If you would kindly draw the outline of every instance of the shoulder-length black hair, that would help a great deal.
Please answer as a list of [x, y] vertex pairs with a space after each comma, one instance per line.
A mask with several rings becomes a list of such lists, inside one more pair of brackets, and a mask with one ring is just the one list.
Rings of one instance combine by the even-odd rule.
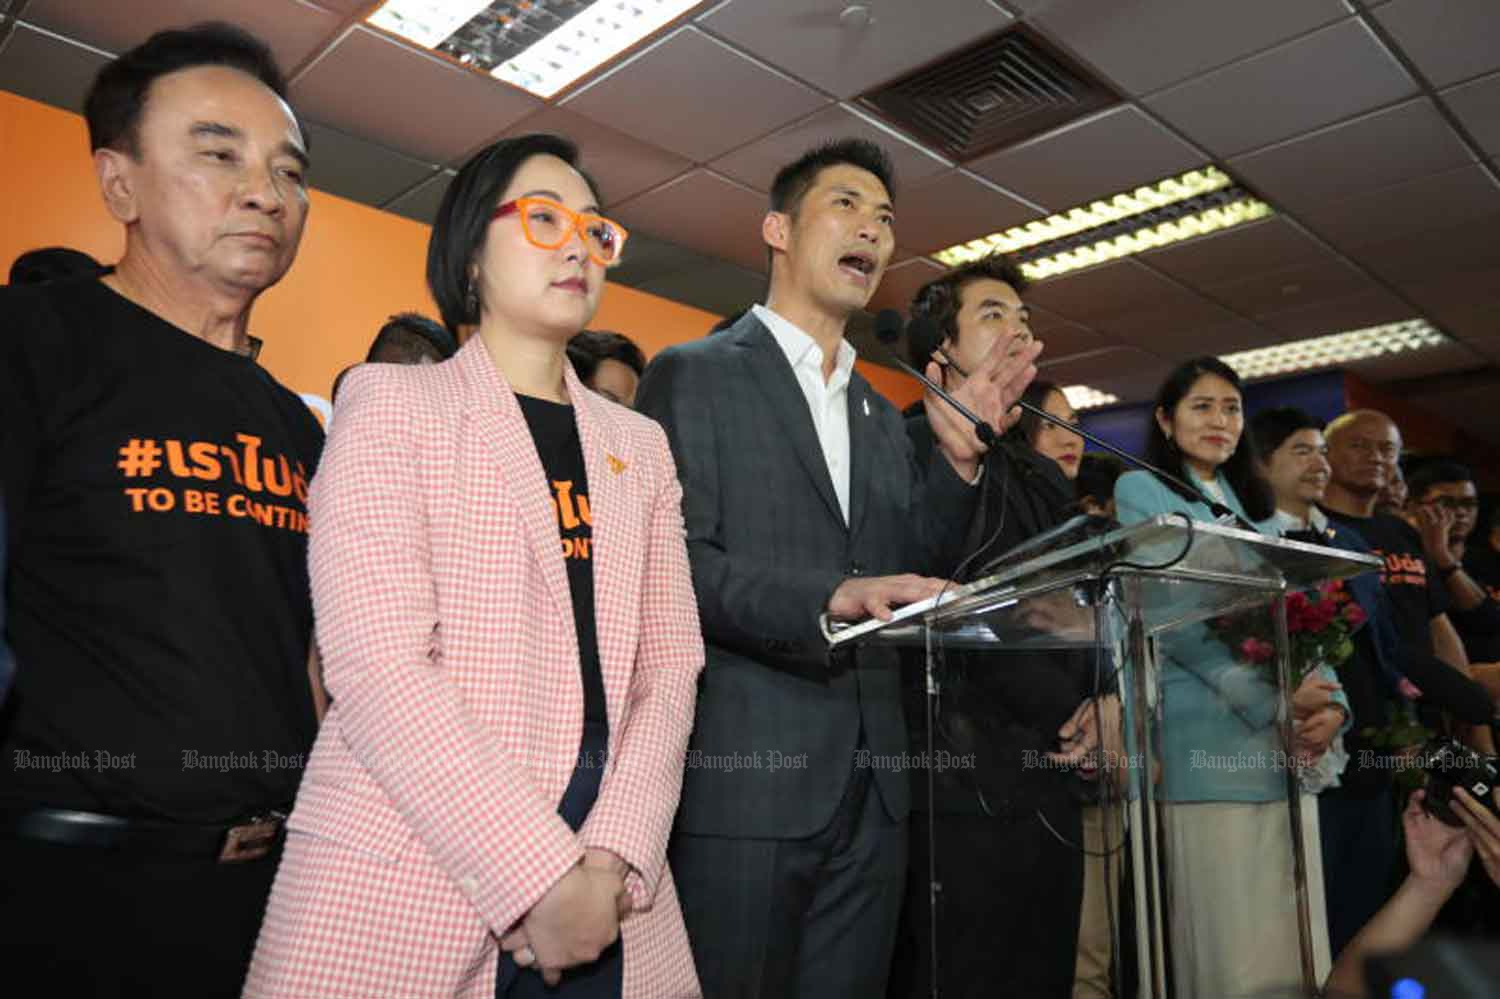
[[483, 248], [493, 212], [517, 172], [531, 158], [542, 154], [557, 157], [578, 171], [599, 201], [598, 184], [580, 167], [578, 147], [570, 140], [553, 134], [537, 133], [497, 141], [471, 157], [448, 186], [434, 220], [427, 256], [427, 281], [445, 327], [456, 335], [460, 327], [479, 323], [482, 306], [480, 285], [471, 278], [472, 263]]
[[[1033, 413], [1023, 409], [1019, 420], [1007, 431], [1005, 438], [1008, 442], [1034, 448], [1044, 421]], [[1045, 409], [1046, 399], [1054, 392], [1061, 394], [1061, 389], [1053, 382], [1041, 379], [1034, 379], [1023, 393], [1021, 400], [1040, 409]]]
[[[1177, 406], [1199, 379], [1207, 375], [1217, 376], [1228, 382], [1240, 396], [1243, 404], [1244, 391], [1240, 376], [1216, 357], [1206, 356], [1187, 360], [1171, 372], [1159, 390], [1152, 410], [1148, 417], [1148, 435], [1145, 456], [1151, 463], [1175, 473], [1187, 472], [1183, 454], [1175, 441], [1168, 438], [1161, 427], [1156, 414], [1163, 413], [1170, 419]], [[1270, 486], [1258, 472], [1256, 450], [1247, 420], [1235, 450], [1218, 471], [1228, 482], [1252, 521], [1268, 519], [1275, 512], [1275, 502]], [[1169, 485], [1175, 491], [1194, 501], [1203, 501], [1200, 494], [1188, 493]]]

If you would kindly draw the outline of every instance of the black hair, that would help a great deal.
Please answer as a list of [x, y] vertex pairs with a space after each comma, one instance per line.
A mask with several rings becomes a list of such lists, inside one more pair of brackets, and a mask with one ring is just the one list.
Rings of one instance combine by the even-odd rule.
[[1248, 422], [1247, 431], [1253, 442], [1258, 457], [1266, 460], [1294, 434], [1300, 431], [1310, 429], [1322, 432], [1323, 425], [1304, 410], [1296, 407], [1273, 407], [1259, 412]]
[[1420, 500], [1428, 490], [1434, 486], [1447, 483], [1474, 482], [1475, 478], [1469, 467], [1453, 459], [1444, 457], [1435, 457], [1418, 462], [1405, 473], [1409, 500]]
[[[108, 63], [97, 74], [87, 94], [83, 108], [92, 150], [111, 148], [139, 158], [139, 123], [153, 83], [165, 75], [201, 66], [222, 66], [238, 70], [259, 80], [285, 102], [287, 98], [286, 82], [268, 45], [238, 26], [219, 21], [208, 21], [188, 27], [157, 32], [141, 44]], [[304, 146], [310, 141], [299, 117], [296, 118]]]
[[[617, 332], [584, 330], [571, 338], [568, 345], [571, 357], [575, 351], [589, 356], [592, 360], [590, 375], [604, 360], [614, 360], [629, 366], [637, 376], [643, 375], [646, 364], [645, 356], [640, 347], [627, 337]], [[587, 379], [580, 370], [580, 378]]]
[[[943, 340], [959, 341], [957, 317], [962, 305], [962, 289], [972, 282], [989, 279], [1005, 283], [1019, 295], [1031, 284], [1014, 260], [1003, 254], [996, 253], [955, 268], [922, 286], [914, 296], [910, 308], [911, 317], [928, 319], [935, 324]], [[908, 342], [908, 349], [913, 355], [909, 362], [923, 371], [932, 358], [926, 356], [919, 358], [914, 355], [924, 345]]]
[[106, 273], [109, 269], [87, 254], [71, 248], [59, 246], [35, 249], [21, 254], [12, 263], [9, 273], [9, 284], [18, 286], [43, 284], [77, 277], [96, 276]]
[[1078, 474], [1075, 481], [1076, 493], [1079, 500], [1092, 499], [1101, 505], [1108, 503], [1113, 496], [1116, 481], [1123, 473], [1126, 467], [1120, 459], [1110, 454], [1098, 452], [1085, 452], [1080, 459]]
[[[1176, 442], [1165, 435], [1155, 415], [1159, 410], [1170, 419], [1178, 404], [1200, 378], [1209, 375], [1220, 377], [1231, 385], [1243, 401], [1244, 391], [1239, 374], [1216, 357], [1204, 356], [1183, 362], [1169, 374], [1158, 392], [1148, 419], [1148, 435], [1145, 453], [1147, 461], [1174, 473], [1185, 470], [1184, 457]], [[1258, 473], [1256, 445], [1248, 432], [1242, 432], [1235, 450], [1219, 470], [1235, 493], [1252, 521], [1268, 519], [1276, 511], [1271, 485]], [[1168, 483], [1168, 487], [1191, 501], [1202, 502], [1204, 497], [1196, 492], [1186, 492]]]
[[425, 358], [441, 361], [453, 356], [457, 349], [456, 339], [445, 327], [430, 318], [414, 312], [405, 312], [391, 316], [381, 328], [371, 345], [365, 358], [365, 362], [376, 362], [406, 364], [419, 364]]
[[[1034, 448], [1044, 421], [1033, 413], [1023, 409], [1019, 420], [1006, 433], [1005, 437], [1008, 441]], [[1041, 379], [1034, 379], [1023, 392], [1021, 400], [1040, 409], [1044, 409], [1048, 396], [1055, 392], [1061, 394], [1061, 389], [1053, 382]]]
[[427, 281], [445, 326], [456, 335], [461, 326], [478, 324], [483, 306], [479, 283], [472, 280], [470, 270], [484, 245], [494, 209], [516, 174], [529, 159], [542, 155], [555, 156], [580, 173], [598, 202], [599, 190], [591, 177], [580, 166], [577, 145], [562, 136], [544, 133], [535, 133], [497, 141], [471, 157], [448, 186], [434, 220], [427, 255]]
[[823, 170], [837, 165], [850, 165], [870, 173], [880, 181], [894, 200], [894, 168], [887, 153], [877, 145], [864, 139], [846, 138], [825, 143], [815, 147], [777, 171], [770, 190], [770, 211], [797, 215], [803, 198]]

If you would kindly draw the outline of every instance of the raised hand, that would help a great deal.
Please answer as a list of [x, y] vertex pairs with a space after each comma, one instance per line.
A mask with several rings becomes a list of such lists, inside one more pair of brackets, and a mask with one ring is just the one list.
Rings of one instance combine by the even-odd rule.
[[[1035, 360], [1042, 348], [1041, 341], [1027, 340], [1018, 335], [998, 337], [978, 366], [951, 395], [1001, 434], [1019, 419], [1020, 412], [1016, 404], [1036, 374]], [[924, 397], [925, 409], [936, 440], [957, 473], [966, 480], [972, 480], [977, 472], [979, 459], [987, 449], [968, 420], [929, 390]], [[940, 380], [940, 369], [933, 361], [926, 372], [933, 381]]]

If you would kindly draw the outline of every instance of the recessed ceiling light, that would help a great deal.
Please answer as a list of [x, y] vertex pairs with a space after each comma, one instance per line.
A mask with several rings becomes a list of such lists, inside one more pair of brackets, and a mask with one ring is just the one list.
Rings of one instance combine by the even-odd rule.
[[436, 51], [546, 99], [700, 4], [701, 0], [389, 0], [367, 18], [368, 24]]
[[1081, 384], [1062, 386], [1061, 390], [1074, 410], [1082, 410], [1101, 407], [1113, 404], [1119, 401], [1119, 396]]
[[932, 256], [950, 268], [998, 252], [1016, 254], [1024, 274], [1036, 281], [1273, 215], [1271, 207], [1253, 196], [1219, 168], [1208, 166], [1019, 226], [944, 249]]
[[1449, 339], [1424, 319], [1413, 319], [1405, 321], [1306, 339], [1223, 355], [1220, 359], [1247, 380], [1339, 366], [1352, 362], [1379, 356], [1429, 348], [1447, 343]]

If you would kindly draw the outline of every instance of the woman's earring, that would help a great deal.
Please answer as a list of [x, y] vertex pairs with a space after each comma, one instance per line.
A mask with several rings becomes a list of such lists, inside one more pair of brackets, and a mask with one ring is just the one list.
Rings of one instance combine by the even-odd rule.
[[472, 279], [468, 284], [467, 291], [465, 297], [465, 310], [467, 318], [472, 322], [478, 322], [479, 318], [479, 302], [477, 292]]

